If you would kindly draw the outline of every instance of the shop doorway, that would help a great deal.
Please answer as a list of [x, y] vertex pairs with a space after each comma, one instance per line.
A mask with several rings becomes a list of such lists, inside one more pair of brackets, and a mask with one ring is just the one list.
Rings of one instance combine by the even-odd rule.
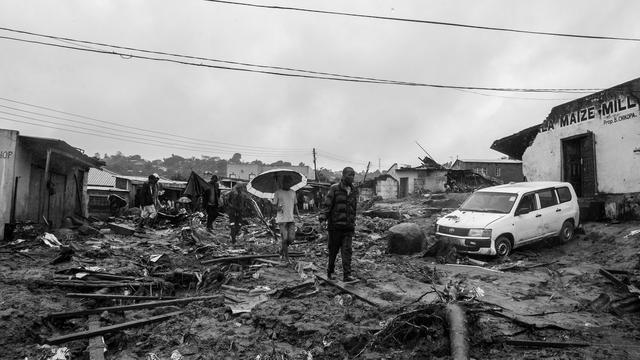
[[403, 198], [407, 196], [408, 194], [408, 178], [406, 177], [402, 177], [400, 178], [399, 191], [399, 198]]
[[562, 139], [563, 173], [563, 181], [571, 183], [575, 190], [578, 197], [591, 197], [595, 195], [597, 186], [596, 179], [595, 154], [595, 146], [593, 133], [589, 132], [588, 133]]

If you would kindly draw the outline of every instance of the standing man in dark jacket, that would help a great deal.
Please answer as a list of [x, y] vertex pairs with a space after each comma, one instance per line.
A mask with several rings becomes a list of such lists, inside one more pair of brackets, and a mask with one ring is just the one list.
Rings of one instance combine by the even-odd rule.
[[145, 225], [154, 225], [157, 214], [156, 204], [158, 206], [158, 186], [159, 176], [155, 173], [148, 176], [148, 181], [143, 184], [140, 195], [141, 219], [138, 225], [141, 229]]
[[246, 189], [246, 184], [242, 183], [235, 184], [231, 191], [227, 194], [226, 209], [229, 219], [231, 243], [235, 243], [237, 235], [240, 233], [242, 226], [245, 223], [244, 216], [249, 205], [250, 199]]
[[331, 186], [324, 200], [322, 212], [319, 217], [320, 221], [328, 221], [328, 244], [329, 256], [327, 270], [327, 278], [331, 280], [335, 269], [335, 262], [338, 252], [341, 252], [343, 271], [343, 281], [347, 282], [355, 280], [351, 277], [352, 239], [354, 234], [356, 217], [357, 198], [358, 198], [357, 190], [353, 185], [355, 173], [354, 169], [350, 167], [345, 167], [342, 172], [342, 178], [340, 182]]
[[218, 209], [219, 205], [219, 201], [220, 191], [217, 175], [212, 175], [209, 183], [210, 187], [205, 191], [204, 196], [204, 201], [206, 209], [207, 215], [207, 221], [206, 226], [207, 230], [211, 231], [213, 223], [219, 214]]

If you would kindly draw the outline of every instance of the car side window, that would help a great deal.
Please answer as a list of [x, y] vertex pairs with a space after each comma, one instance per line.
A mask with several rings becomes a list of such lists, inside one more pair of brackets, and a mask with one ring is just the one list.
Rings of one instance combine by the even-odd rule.
[[555, 189], [545, 189], [537, 192], [538, 196], [539, 196], [541, 208], [544, 208], [556, 205], [558, 204], [558, 198], [557, 200]]
[[572, 198], [571, 192], [570, 191], [568, 187], [561, 187], [556, 189], [559, 198], [559, 202], [562, 203], [570, 201]]
[[528, 211], [532, 211], [537, 210], [537, 205], [536, 203], [534, 194], [525, 194], [521, 199], [518, 205], [517, 210], [519, 211], [522, 209], [527, 209]]

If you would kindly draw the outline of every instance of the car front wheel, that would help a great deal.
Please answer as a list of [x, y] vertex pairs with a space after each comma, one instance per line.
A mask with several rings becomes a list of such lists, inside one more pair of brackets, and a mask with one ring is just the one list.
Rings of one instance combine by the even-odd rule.
[[497, 238], [495, 242], [495, 247], [496, 255], [499, 257], [504, 258], [508, 256], [511, 252], [512, 250], [512, 246], [510, 241], [506, 236], [502, 235]]
[[563, 243], [569, 242], [569, 241], [573, 239], [575, 232], [573, 223], [568, 220], [563, 223], [560, 233], [560, 238]]

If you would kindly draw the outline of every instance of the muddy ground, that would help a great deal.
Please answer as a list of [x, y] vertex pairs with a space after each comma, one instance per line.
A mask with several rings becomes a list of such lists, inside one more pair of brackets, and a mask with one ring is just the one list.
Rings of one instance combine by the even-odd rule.
[[[81, 235], [78, 229], [56, 232], [60, 241], [75, 251], [69, 258], [52, 266], [51, 261], [60, 255], [60, 249], [49, 247], [35, 231], [0, 249], [0, 359], [50, 359], [54, 351], [67, 351], [72, 359], [89, 359], [88, 338], [50, 346], [45, 344], [53, 337], [87, 330], [87, 316], [53, 320], [49, 314], [97, 307], [131, 304], [132, 300], [95, 300], [67, 297], [67, 293], [88, 293], [177, 296], [227, 295], [224, 299], [145, 309], [98, 314], [101, 327], [178, 311], [183, 312], [169, 320], [105, 334], [105, 359], [383, 359], [450, 359], [448, 327], [442, 304], [457, 301], [467, 309], [471, 358], [481, 359], [640, 359], [640, 315], [633, 307], [621, 311], [615, 301], [630, 296], [599, 273], [600, 268], [628, 271], [616, 276], [638, 287], [640, 235], [640, 222], [583, 224], [584, 232], [565, 245], [551, 239], [516, 251], [505, 261], [480, 257], [485, 266], [470, 265], [462, 255], [457, 261], [462, 264], [442, 264], [432, 257], [386, 254], [385, 230], [400, 222], [417, 223], [427, 235], [427, 243], [433, 243], [433, 222], [464, 199], [465, 194], [452, 194], [444, 199], [430, 200], [423, 198], [373, 204], [382, 213], [400, 212], [400, 219], [358, 216], [358, 226], [354, 240], [354, 272], [361, 281], [347, 286], [354, 296], [315, 278], [314, 273], [324, 274], [327, 256], [325, 233], [317, 226], [315, 214], [304, 214], [300, 237], [289, 251], [301, 253], [288, 265], [278, 263], [280, 259], [206, 262], [217, 257], [277, 253], [278, 245], [254, 218], [239, 243], [230, 245], [226, 217], [217, 219], [213, 233], [207, 233], [197, 221], [129, 235], [119, 235], [102, 223], [92, 223], [102, 233]], [[516, 339], [576, 344], [558, 349], [551, 346], [523, 347], [508, 344]], [[118, 281], [98, 279], [85, 269], [122, 276], [121, 282], [148, 284], [117, 286]]]

